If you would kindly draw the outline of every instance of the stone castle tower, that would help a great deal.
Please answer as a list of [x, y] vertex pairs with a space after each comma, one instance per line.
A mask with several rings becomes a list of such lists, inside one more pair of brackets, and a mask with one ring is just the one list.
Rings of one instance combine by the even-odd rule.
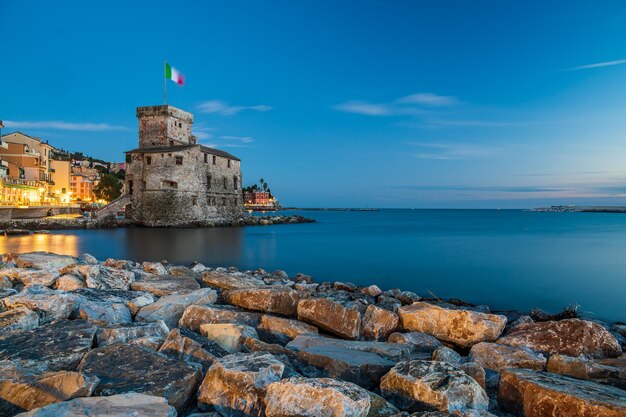
[[169, 105], [136, 108], [139, 125], [139, 147], [127, 152], [126, 189], [131, 198], [133, 222], [147, 226], [188, 226], [231, 221], [243, 214], [243, 198], [241, 190], [242, 179], [240, 159], [226, 152], [197, 144], [197, 138], [192, 135], [193, 115]]

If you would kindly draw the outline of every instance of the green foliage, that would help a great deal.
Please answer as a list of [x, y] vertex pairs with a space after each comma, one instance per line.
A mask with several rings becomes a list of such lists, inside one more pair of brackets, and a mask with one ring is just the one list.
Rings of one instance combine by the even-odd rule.
[[110, 202], [111, 201], [117, 198], [121, 195], [122, 184], [118, 177], [114, 175], [110, 174], [103, 174], [100, 179], [100, 181], [96, 187], [94, 187], [93, 192], [97, 199], [102, 199]]

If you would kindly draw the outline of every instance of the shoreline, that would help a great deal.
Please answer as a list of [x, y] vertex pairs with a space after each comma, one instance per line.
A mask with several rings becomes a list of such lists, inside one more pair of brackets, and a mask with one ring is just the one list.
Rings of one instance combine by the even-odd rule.
[[[605, 324], [578, 318], [575, 307], [554, 315], [539, 311], [492, 311], [488, 306], [471, 304], [455, 299], [421, 298], [411, 291], [356, 285], [349, 282], [317, 282], [310, 276], [300, 273], [290, 276], [283, 271], [241, 270], [231, 267], [208, 268], [198, 262], [189, 266], [118, 259], [97, 260], [87, 253], [77, 257], [36, 252], [4, 255], [0, 269], [0, 360], [14, 361], [0, 370], [0, 381], [9, 379], [20, 386], [30, 402], [24, 404], [14, 390], [0, 390], [0, 411], [11, 417], [17, 413], [11, 406], [42, 407], [52, 416], [66, 400], [80, 409], [92, 407], [105, 392], [110, 402], [148, 399], [134, 391], [154, 396], [153, 409], [138, 416], [159, 415], [155, 410], [175, 410], [183, 417], [195, 412], [215, 411], [223, 417], [234, 410], [259, 417], [300, 416], [297, 405], [333, 404], [337, 401], [352, 401], [353, 413], [336, 414], [347, 417], [407, 417], [416, 409], [438, 410], [442, 417], [456, 411], [455, 416], [489, 417], [512, 413], [540, 398], [550, 398], [556, 408], [575, 405], [581, 410], [593, 405], [601, 415], [607, 410], [626, 412], [623, 394], [626, 387], [626, 324]], [[37, 382], [51, 377], [51, 371], [64, 371], [62, 378], [84, 378], [80, 391], [69, 383], [51, 399], [39, 390]], [[263, 384], [250, 385], [262, 377]], [[124, 403], [129, 411], [136, 405]]]

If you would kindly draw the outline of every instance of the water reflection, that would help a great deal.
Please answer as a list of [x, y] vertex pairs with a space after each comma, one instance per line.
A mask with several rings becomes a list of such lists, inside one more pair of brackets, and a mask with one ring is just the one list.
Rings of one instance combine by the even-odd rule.
[[45, 251], [74, 256], [78, 256], [81, 252], [79, 246], [79, 239], [77, 235], [59, 234], [32, 234], [34, 235], [7, 237], [0, 237], [0, 253], [17, 252]]

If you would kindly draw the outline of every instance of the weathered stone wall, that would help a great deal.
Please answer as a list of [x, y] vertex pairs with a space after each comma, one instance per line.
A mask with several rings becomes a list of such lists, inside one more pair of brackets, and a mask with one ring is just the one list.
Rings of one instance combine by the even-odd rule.
[[191, 131], [193, 122], [193, 116], [192, 114], [164, 104], [164, 106], [157, 106], [141, 107], [137, 108], [137, 116], [139, 120], [139, 147], [164, 146], [168, 146], [172, 140], [176, 145], [193, 143]]

